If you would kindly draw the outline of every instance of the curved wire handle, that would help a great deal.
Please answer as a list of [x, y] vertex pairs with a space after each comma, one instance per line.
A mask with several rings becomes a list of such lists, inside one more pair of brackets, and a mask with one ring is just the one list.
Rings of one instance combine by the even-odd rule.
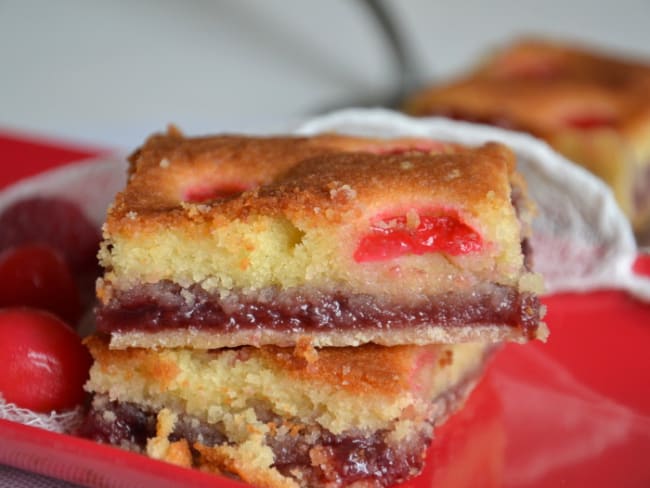
[[352, 106], [359, 107], [374, 107], [399, 108], [408, 94], [418, 86], [422, 79], [414, 62], [412, 51], [408, 48], [397, 22], [382, 0], [361, 0], [361, 4], [377, 26], [389, 49], [396, 74], [394, 86], [387, 92], [359, 97], [355, 97], [317, 108], [316, 112], [321, 113]]
[[371, 14], [384, 37], [390, 49], [395, 67], [398, 75], [398, 85], [395, 91], [395, 97], [398, 98], [397, 102], [401, 101], [405, 95], [412, 91], [421, 80], [416, 62], [414, 64], [412, 51], [408, 46], [396, 21], [394, 15], [391, 14], [385, 3], [381, 0], [363, 0], [362, 3], [368, 12]]

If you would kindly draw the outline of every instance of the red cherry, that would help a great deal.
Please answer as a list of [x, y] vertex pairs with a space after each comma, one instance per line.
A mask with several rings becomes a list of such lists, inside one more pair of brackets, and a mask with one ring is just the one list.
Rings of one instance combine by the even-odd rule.
[[560, 64], [557, 60], [542, 57], [536, 58], [525, 57], [527, 58], [511, 59], [505, 58], [495, 68], [494, 75], [499, 78], [533, 80], [537, 79], [543, 81], [548, 80], [562, 76], [566, 72], [566, 68]]
[[82, 403], [85, 395], [83, 386], [87, 379], [92, 360], [90, 354], [74, 331], [68, 325], [49, 313], [30, 309], [0, 309], [0, 352], [3, 363], [0, 373], [0, 392], [6, 401], [37, 412], [59, 411], [71, 408]]
[[583, 130], [588, 130], [608, 128], [612, 128], [616, 126], [616, 122], [615, 118], [607, 114], [593, 113], [583, 113], [581, 114], [576, 114], [565, 118], [564, 123], [567, 126], [574, 129]]
[[481, 236], [458, 217], [452, 214], [442, 214], [438, 215], [420, 215], [417, 228], [409, 228], [406, 216], [383, 218], [376, 221], [372, 227], [370, 232], [362, 237], [353, 258], [358, 262], [384, 261], [411, 254], [420, 255], [425, 253], [440, 252], [455, 256], [472, 253], [480, 250], [482, 246]]
[[236, 196], [248, 189], [246, 185], [238, 183], [229, 183], [216, 186], [205, 185], [203, 186], [196, 186], [186, 190], [183, 200], [190, 203], [199, 203], [214, 200], [223, 199]]
[[412, 153], [421, 153], [426, 154], [442, 152], [454, 146], [449, 143], [433, 140], [421, 139], [423, 140], [402, 141], [390, 142], [375, 146], [370, 147], [363, 149], [374, 154], [385, 155], [398, 155]]
[[68, 322], [75, 324], [81, 315], [81, 309], [80, 300], [74, 280], [68, 267], [60, 255], [50, 247], [38, 244], [34, 244], [8, 249], [0, 254], [0, 307], [22, 306], [43, 309], [51, 312]]
[[93, 270], [97, 265], [96, 255], [98, 250], [100, 238], [99, 230], [91, 223], [76, 204], [61, 198], [51, 197], [35, 197], [18, 201], [7, 208], [0, 215], [0, 252], [12, 247], [30, 243], [36, 243], [47, 244], [59, 251], [74, 272]]

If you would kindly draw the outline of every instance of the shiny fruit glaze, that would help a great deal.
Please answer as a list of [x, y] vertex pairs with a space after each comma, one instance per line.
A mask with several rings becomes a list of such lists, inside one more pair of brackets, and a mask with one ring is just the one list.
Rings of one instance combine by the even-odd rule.
[[412, 141], [408, 143], [401, 142], [391, 143], [386, 143], [380, 146], [365, 149], [373, 154], [386, 155], [399, 155], [407, 153], [422, 153], [426, 154], [440, 152], [452, 147], [451, 144], [433, 140], [422, 140]]
[[8, 249], [0, 253], [0, 307], [11, 307], [18, 306], [38, 308], [51, 312], [70, 324], [75, 324], [80, 317], [82, 311], [78, 291], [72, 274], [66, 263], [59, 253], [49, 246], [38, 244], [31, 244]]
[[3, 366], [0, 370], [0, 393], [6, 402], [38, 412], [62, 411], [82, 404], [85, 397], [83, 386], [88, 377], [88, 373], [92, 360], [89, 353], [71, 327], [49, 313], [31, 309], [11, 308], [0, 310], [0, 334], [3, 339], [0, 343], [0, 356], [3, 360]]
[[613, 128], [616, 124], [616, 120], [611, 116], [606, 114], [592, 113], [584, 113], [582, 114], [577, 114], [566, 118], [563, 122], [565, 126], [575, 129], [582, 130], [590, 130], [608, 128]]
[[454, 212], [445, 212], [434, 215], [421, 215], [417, 227], [409, 226], [405, 215], [380, 219], [373, 224], [371, 231], [362, 237], [354, 254], [354, 260], [360, 263], [391, 260], [406, 255], [421, 255], [427, 253], [439, 252], [454, 256], [469, 254], [480, 251], [483, 245], [481, 236], [476, 231], [466, 224]]
[[248, 189], [248, 186], [240, 183], [229, 183], [216, 186], [204, 185], [200, 185], [192, 187], [186, 190], [184, 194], [183, 201], [190, 203], [198, 203], [228, 198], [238, 195]]

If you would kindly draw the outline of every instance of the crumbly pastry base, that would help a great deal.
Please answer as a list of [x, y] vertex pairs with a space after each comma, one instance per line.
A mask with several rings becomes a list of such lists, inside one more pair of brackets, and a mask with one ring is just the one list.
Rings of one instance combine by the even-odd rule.
[[[518, 329], [501, 325], [480, 324], [449, 328], [435, 327], [393, 331], [388, 335], [381, 330], [344, 332], [338, 331], [312, 332], [307, 336], [302, 334], [270, 330], [239, 331], [225, 336], [209, 331], [204, 331], [191, 328], [174, 330], [153, 331], [130, 331], [122, 333], [117, 332], [112, 334], [110, 340], [110, 347], [114, 349], [124, 349], [132, 347], [142, 347], [155, 349], [185, 347], [203, 349], [209, 349], [225, 347], [236, 347], [242, 344], [248, 344], [256, 346], [271, 345], [291, 346], [306, 341], [314, 347], [336, 347], [355, 346], [368, 343], [390, 346], [409, 344], [416, 345], [469, 343], [479, 341], [487, 343], [498, 343], [506, 341], [522, 343], [527, 342], [531, 339]], [[535, 338], [543, 341], [547, 339], [549, 332], [545, 323], [541, 323], [535, 331]]]

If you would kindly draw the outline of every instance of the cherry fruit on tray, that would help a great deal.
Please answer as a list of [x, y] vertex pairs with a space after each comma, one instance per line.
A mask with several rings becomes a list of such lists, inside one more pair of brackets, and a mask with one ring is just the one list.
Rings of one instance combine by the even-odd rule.
[[85, 394], [83, 386], [88, 377], [88, 372], [92, 361], [89, 353], [74, 330], [68, 325], [56, 317], [46, 312], [24, 308], [0, 309], [0, 334], [3, 339], [0, 343], [0, 355], [3, 359], [3, 368], [0, 368], [0, 391], [5, 401], [38, 412], [59, 411], [75, 407], [83, 402]]

